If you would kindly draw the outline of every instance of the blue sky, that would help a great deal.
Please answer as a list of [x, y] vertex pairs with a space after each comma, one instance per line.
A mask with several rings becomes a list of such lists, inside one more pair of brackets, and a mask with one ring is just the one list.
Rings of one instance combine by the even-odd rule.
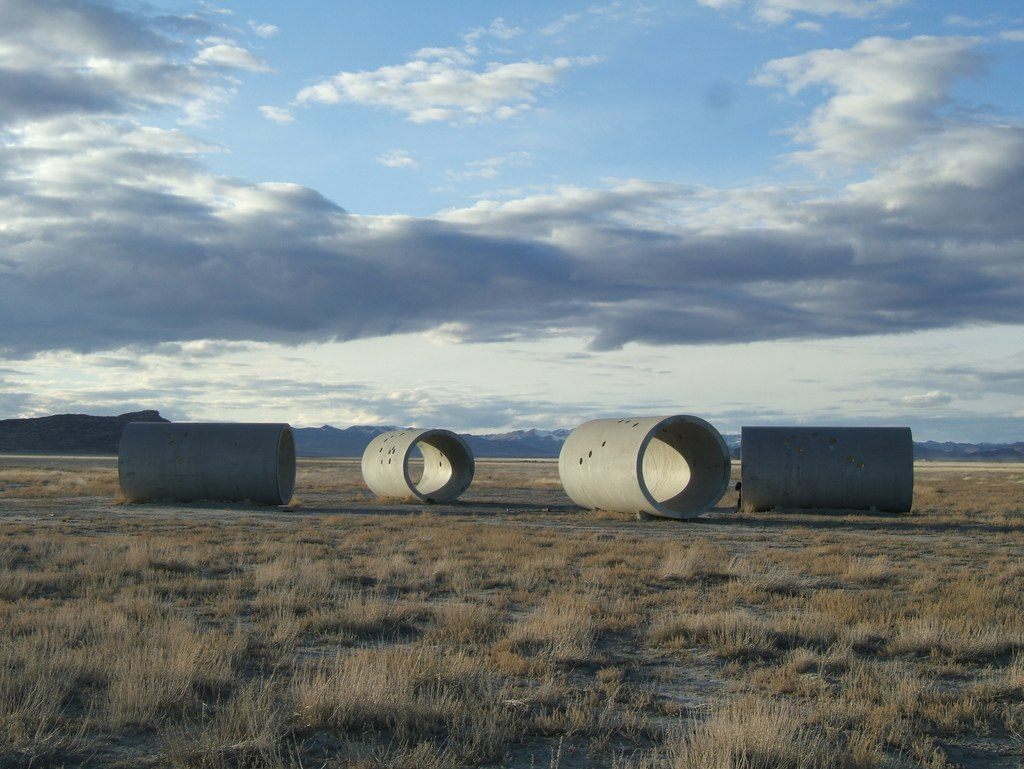
[[902, 0], [713, 0], [589, 3], [151, 3], [0, 0], [0, 285], [0, 418], [68, 411], [111, 413], [147, 406], [178, 418], [286, 420], [298, 424], [387, 422], [479, 430], [570, 426], [588, 417], [626, 413], [697, 413], [728, 431], [753, 423], [911, 424], [918, 439], [1024, 440], [1024, 222], [1024, 135], [1021, 90], [1024, 11], [1009, 3]]

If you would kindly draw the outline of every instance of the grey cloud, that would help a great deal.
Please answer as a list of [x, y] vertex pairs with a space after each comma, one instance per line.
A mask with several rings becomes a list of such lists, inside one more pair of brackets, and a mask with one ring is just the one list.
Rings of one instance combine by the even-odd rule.
[[[623, 224], [623, 190], [596, 191], [578, 204], [559, 198], [534, 202], [528, 215], [496, 209], [472, 221], [355, 217], [308, 189], [282, 185], [258, 186], [213, 178], [190, 160], [139, 150], [105, 159], [102, 174], [129, 179], [136, 168], [163, 169], [183, 185], [213, 186], [210, 198], [190, 197], [170, 189], [142, 188], [136, 183], [56, 191], [8, 178], [6, 186], [18, 195], [21, 226], [9, 232], [0, 310], [0, 345], [20, 355], [62, 346], [79, 350], [208, 338], [296, 342], [314, 339], [353, 339], [460, 324], [463, 338], [488, 340], [539, 336], [568, 328], [591, 334], [596, 350], [638, 341], [660, 344], [752, 341], [763, 339], [857, 335], [949, 326], [969, 322], [1018, 320], [1023, 277], [1013, 269], [1024, 227], [1006, 215], [991, 240], [980, 237], [970, 216], [960, 238], [952, 221], [934, 233], [927, 226], [944, 187], [930, 179], [904, 188], [907, 203], [895, 215], [861, 192], [825, 204], [816, 200], [786, 214], [808, 223], [802, 227], [743, 229]], [[1001, 189], [984, 191], [991, 200], [1020, 199], [1022, 157], [1006, 156], [1002, 163], [1017, 167], [992, 182]], [[666, 206], [665, 191], [652, 190], [647, 203]], [[684, 208], [690, 197], [681, 190], [673, 203]], [[88, 229], [76, 225], [85, 216], [93, 219]], [[88, 181], [93, 169], [74, 170]]]
[[118, 100], [114, 94], [85, 78], [66, 73], [47, 74], [38, 72], [21, 72], [12, 69], [0, 67], [0, 113], [9, 117], [16, 115], [22, 118], [45, 118], [67, 113], [95, 113], [108, 112], [118, 107]]
[[[182, 107], [192, 102], [191, 112], [200, 114], [199, 104], [214, 101], [235, 87], [229, 72], [209, 73], [192, 64], [196, 34], [216, 32], [222, 28], [196, 16], [150, 15], [90, 0], [6, 0], [0, 4], [0, 121], [9, 126], [25, 121], [54, 116], [121, 112], [138, 107]], [[236, 57], [243, 65], [249, 53], [235, 45]]]
[[[1018, 202], [1024, 198], [1024, 129], [1008, 125], [964, 122], [934, 127], [863, 182], [819, 197], [800, 189], [710, 190], [632, 180], [589, 190], [566, 188], [501, 204], [489, 201], [429, 218], [355, 216], [311, 189], [289, 184], [251, 184], [210, 174], [199, 159], [203, 148], [179, 132], [137, 126], [137, 113], [119, 101], [143, 83], [202, 77], [181, 64], [176, 44], [139, 15], [113, 21], [89, 2], [60, 7], [96, 13], [71, 41], [82, 49], [105, 50], [122, 33], [148, 66], [128, 90], [103, 80], [123, 113], [88, 117], [89, 104], [66, 103], [73, 115], [18, 124], [0, 151], [0, 349], [23, 357], [47, 349], [95, 350], [216, 339], [229, 342], [352, 339], [443, 328], [466, 340], [526, 339], [569, 332], [587, 334], [598, 351], [640, 341], [655, 344], [734, 342], [889, 333], [983, 322], [1019, 322], [1024, 288], [1020, 259], [1024, 237]], [[922, 58], [919, 39], [909, 49], [921, 72], [933, 64], [941, 73], [923, 79], [945, 85], [963, 48], [928, 42]], [[63, 15], [44, 20], [29, 4], [9, 4], [24, 11], [21, 27], [52, 35]], [[883, 56], [901, 49], [897, 40], [857, 47], [857, 64], [877, 48]], [[830, 78], [848, 57], [828, 58]], [[9, 121], [40, 107], [26, 103]]]

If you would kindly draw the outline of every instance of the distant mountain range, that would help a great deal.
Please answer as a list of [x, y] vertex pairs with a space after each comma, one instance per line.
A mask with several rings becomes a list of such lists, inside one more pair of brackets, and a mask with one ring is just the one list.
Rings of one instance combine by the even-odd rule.
[[168, 422], [156, 410], [147, 410], [128, 413], [113, 417], [94, 416], [81, 414], [65, 414], [36, 418], [0, 420], [0, 453], [40, 454], [116, 454], [122, 430], [127, 423], [135, 421]]
[[[109, 417], [69, 414], [37, 418], [0, 420], [0, 453], [42, 454], [116, 454], [121, 432], [125, 424], [132, 421], [168, 422], [157, 411], [149, 410]], [[530, 429], [481, 435], [463, 434], [476, 456], [483, 458], [556, 458], [570, 430], [546, 430]], [[326, 425], [316, 428], [298, 428], [294, 430], [298, 455], [309, 457], [359, 457], [370, 441], [381, 432], [400, 428], [392, 426], [353, 426], [342, 429]], [[1009, 444], [980, 443], [980, 444], [926, 441], [914, 444], [915, 458], [933, 460], [1024, 461], [1024, 442]], [[725, 433], [724, 438], [734, 458], [740, 457], [740, 435]]]

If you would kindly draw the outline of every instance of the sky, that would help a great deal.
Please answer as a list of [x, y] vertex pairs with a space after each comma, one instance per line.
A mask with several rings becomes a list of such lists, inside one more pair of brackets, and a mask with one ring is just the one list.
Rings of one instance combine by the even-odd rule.
[[578, 2], [133, 2], [0, 0], [0, 418], [157, 409], [172, 419], [290, 422], [294, 425], [398, 424], [481, 432], [573, 426], [591, 417], [695, 413], [729, 433], [746, 424], [906, 424], [919, 440], [1021, 441], [1024, 430], [1024, 6], [1003, 0], [706, 0]]

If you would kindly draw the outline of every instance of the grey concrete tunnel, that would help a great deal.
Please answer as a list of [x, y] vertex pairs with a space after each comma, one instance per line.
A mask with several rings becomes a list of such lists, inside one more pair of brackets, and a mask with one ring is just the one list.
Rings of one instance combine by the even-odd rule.
[[269, 423], [170, 423], [132, 422], [125, 426], [119, 445], [118, 469], [121, 494], [129, 501], [166, 499], [180, 501], [204, 500], [235, 501], [247, 500], [275, 505], [286, 504], [292, 499], [296, 469], [295, 443], [291, 427], [287, 424]]
[[912, 508], [914, 477], [912, 433], [909, 427], [743, 427], [741, 442], [742, 503], [745, 509], [768, 510], [777, 507], [793, 509], [842, 509], [905, 512]]
[[[442, 429], [408, 429], [382, 433], [373, 439], [363, 453], [361, 465], [364, 482], [378, 497], [430, 502], [442, 502], [456, 500], [469, 486], [475, 473], [475, 461], [471, 449], [462, 437], [453, 432]], [[417, 448], [422, 455], [422, 476], [415, 480], [410, 463]]]
[[725, 493], [729, 484], [731, 467], [730, 454], [723, 438], [711, 424], [694, 415], [590, 420], [574, 429], [564, 443], [559, 456], [559, 474], [564, 490], [575, 503], [586, 508], [681, 519], [693, 518], [713, 507]]

